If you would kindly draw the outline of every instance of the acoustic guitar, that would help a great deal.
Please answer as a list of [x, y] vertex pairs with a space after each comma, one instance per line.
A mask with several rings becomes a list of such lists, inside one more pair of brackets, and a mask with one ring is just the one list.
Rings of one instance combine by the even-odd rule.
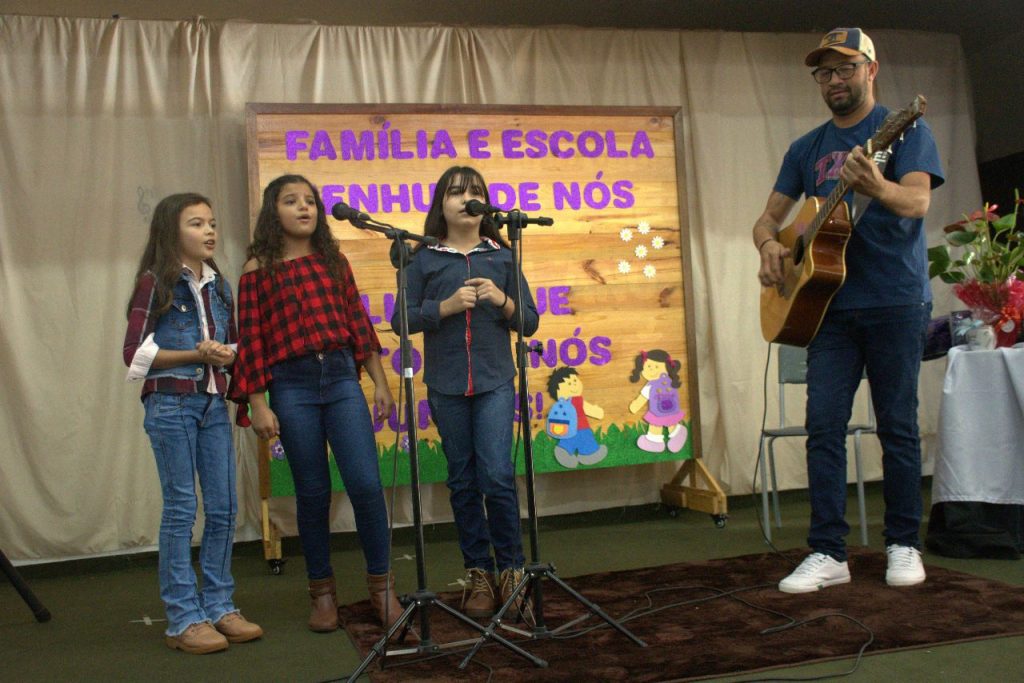
[[[793, 222], [779, 231], [777, 240], [790, 250], [790, 255], [783, 260], [784, 280], [779, 285], [762, 287], [760, 305], [762, 333], [766, 341], [806, 347], [817, 333], [827, 308], [846, 276], [845, 251], [852, 229], [850, 210], [843, 198], [850, 188], [844, 181], [839, 180], [827, 198], [811, 197], [806, 200]], [[890, 113], [879, 130], [864, 146], [865, 154], [870, 157], [887, 150], [902, 133], [924, 114], [927, 104], [924, 96], [918, 95], [906, 109]]]

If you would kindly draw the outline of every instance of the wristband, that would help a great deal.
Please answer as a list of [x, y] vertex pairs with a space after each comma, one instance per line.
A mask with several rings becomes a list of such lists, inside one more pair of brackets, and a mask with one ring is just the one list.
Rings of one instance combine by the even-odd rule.
[[770, 237], [768, 238], [767, 238], [763, 241], [757, 246], [757, 250], [760, 254], [762, 247], [767, 243], [771, 241], [774, 241], [775, 237]]
[[509, 298], [507, 293], [505, 293], [505, 297], [502, 303], [498, 308], [503, 309], [507, 303]]

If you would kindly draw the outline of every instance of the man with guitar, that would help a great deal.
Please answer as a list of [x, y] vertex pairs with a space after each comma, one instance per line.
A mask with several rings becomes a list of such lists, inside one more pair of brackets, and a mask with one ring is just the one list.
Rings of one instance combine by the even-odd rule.
[[[829, 121], [791, 143], [765, 209], [753, 227], [753, 241], [761, 260], [758, 276], [762, 286], [762, 326], [767, 339], [808, 346], [806, 428], [811, 519], [808, 542], [812, 552], [778, 587], [786, 593], [804, 593], [851, 581], [844, 538], [850, 530], [845, 520], [846, 486], [846, 431], [856, 390], [866, 367], [883, 451], [887, 584], [894, 586], [911, 586], [926, 580], [920, 556], [919, 530], [922, 513], [920, 447], [917, 419], [918, 376], [931, 299], [923, 222], [932, 190], [945, 181], [933, 137], [919, 110], [883, 144], [892, 146], [887, 163], [873, 146], [879, 130], [893, 125], [888, 109], [876, 103], [873, 88], [879, 69], [872, 40], [858, 28], [838, 28], [827, 34], [805, 60], [832, 115]], [[789, 313], [811, 319], [806, 335], [791, 333], [796, 326], [786, 322], [773, 325], [765, 311], [779, 311], [774, 302], [821, 289], [817, 315], [802, 300]], [[820, 215], [814, 225], [780, 227], [802, 194]], [[818, 288], [813, 282], [816, 268], [834, 286]], [[838, 235], [830, 253], [816, 244]], [[804, 236], [792, 240], [794, 230]]]

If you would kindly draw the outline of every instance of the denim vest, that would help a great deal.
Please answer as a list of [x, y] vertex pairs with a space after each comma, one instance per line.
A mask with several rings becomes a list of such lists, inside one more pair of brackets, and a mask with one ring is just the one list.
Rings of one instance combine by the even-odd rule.
[[[203, 314], [196, 301], [184, 273], [174, 286], [172, 306], [157, 320], [153, 340], [161, 349], [174, 350], [194, 350], [202, 338], [202, 329], [199, 316]], [[225, 344], [233, 307], [230, 290], [225, 284], [223, 298], [216, 287], [222, 278], [218, 275], [204, 286], [209, 292], [214, 327], [212, 339]], [[166, 377], [198, 381], [202, 378], [206, 366], [200, 362], [161, 369], [152, 368], [147, 374], [147, 379]], [[224, 367], [214, 367], [219, 372], [226, 372]]]

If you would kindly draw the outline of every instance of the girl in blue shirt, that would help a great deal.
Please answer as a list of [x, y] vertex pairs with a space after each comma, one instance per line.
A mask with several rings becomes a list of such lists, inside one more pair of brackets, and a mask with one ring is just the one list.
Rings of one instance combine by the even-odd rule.
[[[444, 172], [437, 183], [423, 232], [438, 239], [438, 245], [418, 248], [409, 267], [407, 299], [410, 333], [424, 333], [424, 380], [428, 388], [428, 403], [439, 432], [448, 467], [447, 485], [468, 578], [462, 606], [468, 616], [487, 617], [494, 613], [498, 596], [493, 571], [499, 570], [498, 584], [503, 603], [523, 576], [524, 560], [512, 448], [515, 368], [511, 351], [510, 331], [514, 328], [518, 306], [523, 308], [526, 337], [536, 332], [540, 318], [525, 278], [521, 281], [522, 301], [517, 301], [512, 252], [489, 216], [470, 216], [464, 207], [470, 199], [489, 203], [487, 187], [478, 170], [456, 166]], [[520, 600], [506, 614], [530, 618], [528, 605]], [[391, 320], [397, 332], [398, 315]]]

